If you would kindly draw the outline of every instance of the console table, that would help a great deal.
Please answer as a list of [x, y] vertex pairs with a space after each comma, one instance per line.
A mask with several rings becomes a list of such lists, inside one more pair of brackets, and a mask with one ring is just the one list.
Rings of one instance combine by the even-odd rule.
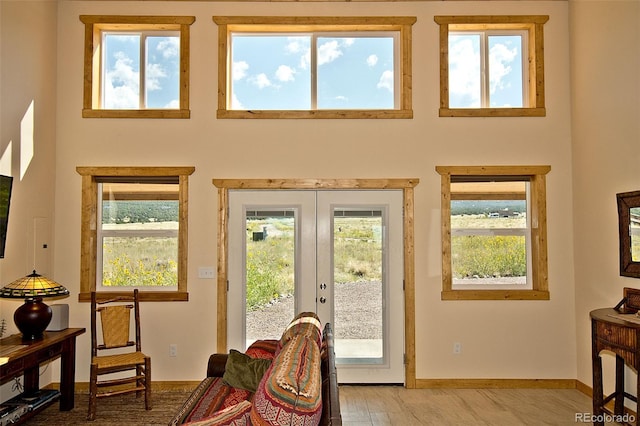
[[[635, 369], [635, 371], [640, 371], [640, 321], [634, 322], [623, 319], [624, 315], [629, 315], [630, 319], [640, 318], [636, 316], [635, 312], [623, 311], [612, 308], [596, 309], [590, 313], [592, 328], [592, 356], [593, 378], [593, 405], [594, 425], [604, 425], [604, 415], [612, 415], [619, 420], [624, 419], [624, 402], [626, 398], [636, 402], [636, 413], [640, 413], [637, 397], [625, 392], [624, 381], [624, 368], [625, 364]], [[602, 361], [600, 354], [604, 349], [613, 352], [616, 358], [615, 377], [615, 392], [605, 397], [603, 392]], [[614, 401], [613, 412], [604, 406], [612, 400]], [[640, 395], [640, 381], [639, 379], [635, 395]]]
[[[46, 331], [43, 338], [31, 341], [23, 340], [21, 334], [15, 334], [0, 340], [0, 346], [5, 346], [21, 345], [17, 349], [7, 354], [3, 354], [3, 363], [0, 367], [0, 384], [6, 382], [19, 375], [24, 374], [24, 394], [39, 390], [39, 364], [61, 358], [60, 389], [60, 411], [68, 411], [74, 408], [75, 369], [76, 337], [85, 332], [85, 328], [69, 328], [61, 331]], [[29, 412], [27, 418], [31, 417], [36, 412]]]

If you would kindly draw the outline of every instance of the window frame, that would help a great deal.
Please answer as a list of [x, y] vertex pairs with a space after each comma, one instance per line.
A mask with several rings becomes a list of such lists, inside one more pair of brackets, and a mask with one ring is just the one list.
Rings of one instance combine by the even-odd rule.
[[[442, 255], [442, 285], [441, 300], [549, 300], [548, 279], [547, 232], [546, 205], [546, 174], [551, 170], [550, 166], [436, 166], [436, 170], [441, 176], [441, 233]], [[453, 288], [453, 282], [451, 244], [451, 203], [452, 197], [451, 186], [452, 178], [482, 181], [489, 181], [497, 179], [508, 180], [521, 180], [526, 179], [529, 183], [529, 195], [527, 208], [530, 231], [530, 241], [527, 247], [528, 264], [527, 274], [531, 274], [531, 289], [496, 289], [493, 285], [486, 289], [480, 289], [475, 286], [467, 289]]]
[[[479, 16], [435, 16], [434, 20], [439, 25], [440, 61], [440, 100], [439, 117], [546, 117], [544, 81], [544, 47], [543, 26], [549, 20], [549, 15], [523, 15]], [[525, 30], [528, 34], [527, 58], [523, 58], [524, 63], [528, 65], [528, 94], [527, 107], [501, 108], [449, 108], [449, 32], [464, 31], [473, 31], [473, 30], [485, 32], [494, 30], [501, 31]]]
[[[77, 167], [75, 171], [82, 176], [82, 194], [81, 199], [82, 207], [81, 228], [80, 285], [79, 302], [90, 302], [91, 291], [96, 291], [98, 251], [98, 241], [99, 212], [98, 187], [100, 182], [107, 182], [111, 179], [116, 182], [125, 179], [133, 181], [140, 181], [167, 178], [178, 178], [179, 225], [178, 238], [178, 285], [176, 291], [166, 290], [157, 291], [140, 289], [140, 301], [188, 301], [187, 277], [188, 221], [188, 177], [195, 171], [195, 167]], [[107, 291], [99, 294], [113, 296], [123, 293], [116, 291]]]
[[[190, 26], [195, 20], [195, 16], [133, 16], [111, 15], [80, 15], [80, 20], [85, 24], [84, 45], [84, 81], [82, 118], [190, 118], [189, 100]], [[151, 108], [137, 109], [102, 109], [101, 95], [103, 82], [102, 75], [102, 32], [125, 31], [150, 33], [168, 31], [178, 31], [180, 35], [180, 82], [179, 109], [155, 109]]]
[[[300, 16], [292, 17], [275, 16], [267, 17], [245, 16], [213, 16], [213, 20], [218, 27], [218, 101], [217, 118], [226, 119], [279, 119], [320, 119], [343, 118], [359, 119], [366, 118], [413, 118], [412, 102], [411, 35], [412, 26], [416, 21], [417, 17], [304, 17]], [[230, 104], [231, 64], [229, 52], [231, 33], [237, 31], [259, 33], [325, 33], [371, 31], [399, 31], [399, 57], [396, 64], [400, 71], [397, 81], [399, 82], [399, 99], [399, 109], [352, 109], [294, 110], [232, 110], [227, 108]]]

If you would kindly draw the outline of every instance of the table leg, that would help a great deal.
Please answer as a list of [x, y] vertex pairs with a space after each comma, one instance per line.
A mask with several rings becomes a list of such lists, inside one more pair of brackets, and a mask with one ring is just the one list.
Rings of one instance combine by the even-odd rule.
[[28, 395], [31, 394], [35, 394], [39, 389], [39, 364], [34, 367], [30, 367], [24, 370], [24, 394]]
[[[604, 396], [603, 395], [602, 370], [602, 360], [599, 354], [593, 354], [592, 361], [593, 387], [593, 394], [592, 398], [593, 408], [593, 414], [595, 418], [601, 418], [604, 413], [602, 408]], [[604, 425], [604, 422], [594, 422], [594, 425], [600, 426]]]
[[61, 394], [60, 401], [60, 411], [68, 411], [74, 408], [75, 376], [75, 361], [76, 341], [75, 337], [65, 340], [61, 357], [61, 366], [60, 389]]
[[625, 398], [624, 394], [625, 390], [624, 381], [625, 381], [624, 376], [624, 359], [620, 356], [616, 354], [616, 374], [615, 391], [615, 395], [614, 414], [622, 416], [624, 413], [624, 402]]

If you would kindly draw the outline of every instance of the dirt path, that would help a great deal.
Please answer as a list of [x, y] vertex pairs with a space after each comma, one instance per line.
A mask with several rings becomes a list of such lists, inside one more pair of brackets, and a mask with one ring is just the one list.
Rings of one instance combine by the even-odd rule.
[[[360, 282], [356, 283], [336, 284], [335, 317], [334, 333], [337, 339], [372, 339], [381, 338], [382, 334], [381, 311], [381, 282]], [[260, 338], [279, 338], [286, 326], [294, 316], [294, 297], [285, 297], [259, 311], [247, 313], [247, 334], [249, 339]]]

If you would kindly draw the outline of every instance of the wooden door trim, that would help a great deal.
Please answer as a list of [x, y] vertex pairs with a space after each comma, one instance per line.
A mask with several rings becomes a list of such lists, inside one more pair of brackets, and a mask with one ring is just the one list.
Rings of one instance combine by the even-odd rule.
[[304, 190], [380, 190], [399, 189], [403, 190], [404, 271], [405, 351], [405, 387], [416, 388], [415, 337], [415, 263], [414, 240], [414, 189], [420, 180], [416, 178], [368, 179], [306, 179], [212, 179], [213, 184], [218, 190], [217, 291], [217, 352], [227, 352], [227, 302], [228, 280], [228, 238], [229, 190], [275, 190], [279, 189]]

